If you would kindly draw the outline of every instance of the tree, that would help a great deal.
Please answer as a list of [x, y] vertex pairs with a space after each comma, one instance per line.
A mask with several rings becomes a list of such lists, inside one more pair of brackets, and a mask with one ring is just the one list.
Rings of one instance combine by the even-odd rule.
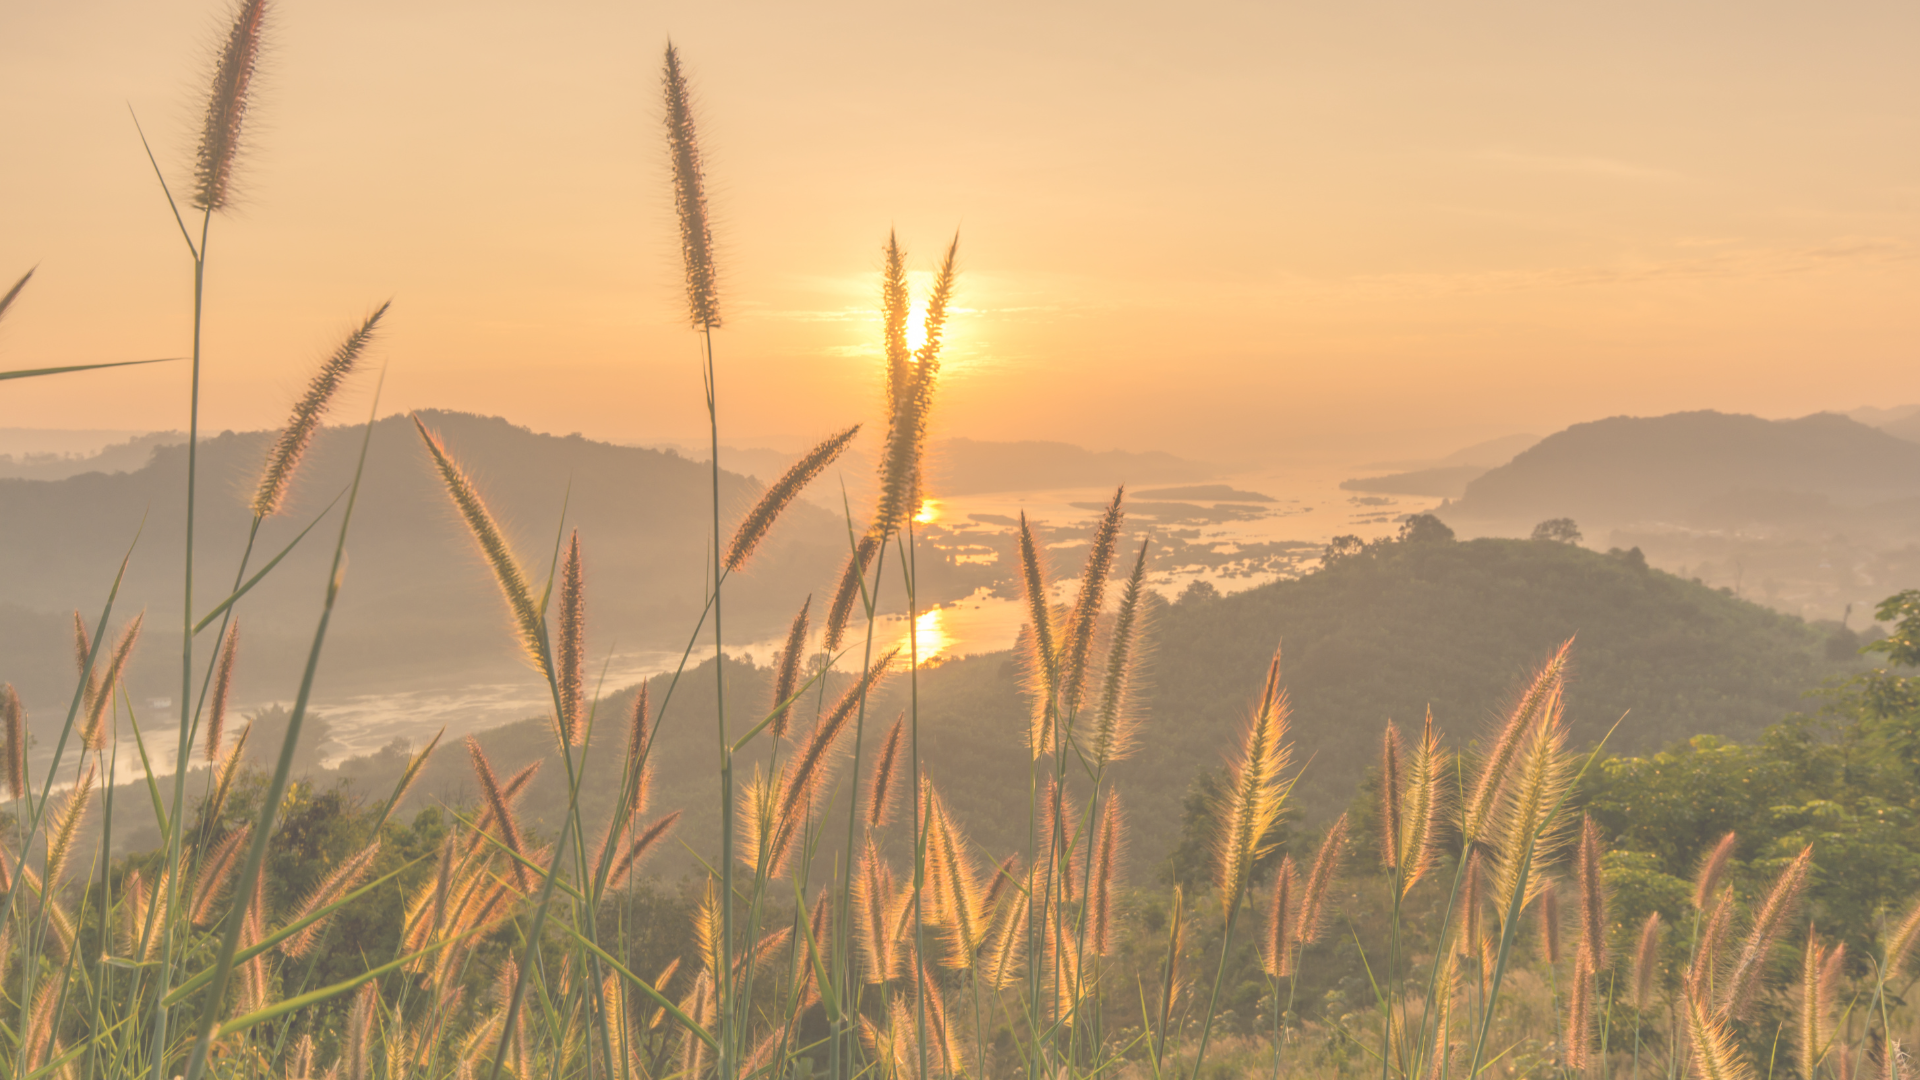
[[1430, 514], [1417, 514], [1409, 517], [1404, 521], [1398, 535], [1398, 541], [1405, 543], [1445, 543], [1454, 541], [1456, 537], [1454, 531], [1438, 518]]
[[1348, 534], [1334, 537], [1327, 545], [1323, 553], [1323, 563], [1330, 566], [1339, 561], [1359, 555], [1366, 551], [1366, 544], [1359, 536]]
[[1545, 520], [1536, 525], [1531, 534], [1531, 540], [1564, 543], [1577, 543], [1584, 539], [1575, 521], [1570, 518], [1562, 517]]

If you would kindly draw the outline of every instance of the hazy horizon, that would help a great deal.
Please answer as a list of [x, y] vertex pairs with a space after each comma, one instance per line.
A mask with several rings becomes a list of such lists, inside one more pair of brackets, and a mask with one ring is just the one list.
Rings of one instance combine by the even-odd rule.
[[[449, 407], [619, 442], [693, 441], [705, 425], [658, 142], [657, 60], [669, 36], [684, 49], [697, 90], [723, 257], [722, 438], [799, 440], [864, 415], [874, 395], [878, 245], [894, 225], [923, 269], [957, 228], [965, 271], [938, 414], [942, 436], [1037, 438], [1237, 460], [1316, 452], [1411, 458], [1518, 431], [1549, 432], [1585, 419], [1706, 408], [1779, 417], [1920, 399], [1915, 241], [1920, 234], [1920, 73], [1905, 58], [1920, 12], [1887, 3], [1833, 11], [1710, 6], [1569, 11], [1499, 5], [1443, 14], [1358, 5], [1324, 12], [1223, 4], [1169, 18], [1147, 6], [903, 13], [851, 5], [823, 13], [680, 4], [640, 11], [590, 4], [559, 18], [502, 5], [283, 5], [278, 7], [237, 210], [213, 226], [204, 427], [266, 429], [338, 330], [385, 298], [396, 301], [377, 357], [391, 364], [382, 408]], [[0, 50], [0, 84], [20, 106], [0, 116], [0, 133], [25, 167], [0, 177], [7, 221], [1, 275], [38, 270], [0, 335], [7, 367], [186, 353], [187, 260], [127, 114], [136, 109], [171, 179], [186, 167], [216, 11], [200, 2], [91, 8], [44, 5], [16, 11]], [[164, 430], [185, 419], [183, 366], [14, 384], [0, 403], [0, 424]]]

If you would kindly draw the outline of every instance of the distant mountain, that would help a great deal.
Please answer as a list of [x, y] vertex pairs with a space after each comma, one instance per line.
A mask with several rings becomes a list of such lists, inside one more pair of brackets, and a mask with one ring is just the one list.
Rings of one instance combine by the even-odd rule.
[[1850, 418], [1873, 427], [1886, 428], [1891, 425], [1920, 415], [1920, 403], [1912, 403], [1888, 408], [1876, 407], [1864, 407], [1848, 410], [1845, 414]]
[[1915, 442], [1920, 442], [1920, 412], [1916, 412], [1903, 418], [1880, 425], [1880, 429], [1903, 439]]
[[1920, 496], [1920, 446], [1838, 414], [1822, 413], [1797, 419], [1772, 421], [1752, 416], [1703, 411], [1647, 418], [1617, 417], [1571, 426], [1468, 484], [1463, 498], [1440, 512], [1450, 523], [1520, 523], [1569, 516], [1586, 525], [1660, 522], [1724, 525], [1728, 508], [1742, 508], [1765, 517], [1777, 505], [1803, 516], [1809, 506], [1828, 505], [1837, 514], [1905, 517], [1904, 505]]
[[[545, 579], [562, 524], [580, 529], [588, 575], [588, 623], [592, 649], [680, 649], [704, 604], [703, 567], [710, 566], [712, 480], [707, 466], [666, 453], [536, 433], [498, 418], [432, 411], [420, 414], [468, 468], [495, 510], [536, 586]], [[56, 481], [0, 479], [0, 679], [16, 682], [39, 723], [58, 723], [72, 689], [70, 612], [77, 607], [94, 621], [122, 557], [133, 548], [114, 622], [145, 609], [145, 630], [129, 684], [137, 704], [178, 696], [185, 447], [160, 447], [146, 467], [119, 474], [88, 473]], [[452, 684], [511, 676], [520, 665], [496, 588], [432, 471], [410, 418], [397, 415], [377, 422], [348, 545], [348, 570], [321, 671], [328, 694]], [[338, 506], [239, 608], [242, 632], [236, 696], [239, 702], [291, 699], [317, 614], [340, 511]], [[848, 543], [840, 517], [810, 504], [792, 506], [753, 563], [730, 581], [725, 611], [729, 636], [742, 641], [779, 633], [807, 594], [831, 589]], [[195, 610], [209, 609], [231, 589], [250, 521], [246, 506], [270, 433], [226, 433], [201, 442]], [[348, 486], [365, 427], [328, 428], [319, 434], [285, 515], [268, 520], [253, 551], [252, 568], [263, 565]], [[763, 485], [736, 474], [722, 473], [723, 529], [750, 506]]]
[[1381, 476], [1347, 479], [1340, 484], [1341, 489], [1377, 493], [1449, 498], [1456, 497], [1464, 493], [1469, 483], [1488, 472], [1487, 466], [1465, 465], [1423, 469]]
[[[126, 440], [86, 452], [24, 451], [0, 455], [0, 478], [58, 480], [88, 472], [132, 472], [143, 468], [149, 463], [156, 448], [183, 443], [186, 437], [182, 432], [167, 431], [133, 435]], [[92, 433], [75, 432], [76, 437]]]

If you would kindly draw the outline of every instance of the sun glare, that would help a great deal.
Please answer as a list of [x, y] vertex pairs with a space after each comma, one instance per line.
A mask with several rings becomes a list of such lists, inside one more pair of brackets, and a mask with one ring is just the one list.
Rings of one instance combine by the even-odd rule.
[[910, 307], [907, 328], [907, 339], [910, 348], [917, 351], [926, 344], [926, 325], [927, 307], [925, 301], [914, 301]]
[[928, 524], [938, 521], [942, 517], [941, 504], [938, 500], [923, 498], [918, 509], [913, 518], [914, 522], [921, 524]]

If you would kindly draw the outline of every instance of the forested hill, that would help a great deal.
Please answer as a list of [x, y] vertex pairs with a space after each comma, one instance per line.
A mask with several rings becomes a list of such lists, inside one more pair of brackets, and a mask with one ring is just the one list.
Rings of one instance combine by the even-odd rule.
[[1584, 525], [1663, 521], [1692, 522], [1708, 519], [1728, 499], [1752, 503], [1758, 497], [1810, 499], [1836, 510], [1909, 505], [1920, 493], [1920, 445], [1837, 414], [1823, 413], [1786, 421], [1700, 410], [1657, 417], [1616, 417], [1576, 425], [1553, 435], [1468, 484], [1464, 498], [1440, 514], [1450, 522], [1511, 521], [1525, 524], [1552, 517], [1572, 517]]
[[[1158, 860], [1177, 838], [1181, 801], [1196, 774], [1219, 765], [1237, 737], [1276, 645], [1283, 647], [1283, 677], [1293, 702], [1295, 759], [1305, 767], [1296, 800], [1309, 817], [1323, 818], [1345, 807], [1377, 756], [1382, 725], [1390, 718], [1416, 731], [1429, 704], [1450, 745], [1464, 748], [1507, 704], [1516, 686], [1565, 639], [1575, 637], [1568, 710], [1577, 743], [1589, 746], [1625, 715], [1608, 748], [1620, 751], [1653, 748], [1703, 732], [1746, 738], [1804, 706], [1803, 696], [1829, 676], [1861, 666], [1849, 649], [1834, 649], [1827, 632], [1724, 593], [1645, 566], [1636, 553], [1604, 554], [1554, 542], [1487, 540], [1383, 543], [1302, 578], [1223, 597], [1194, 589], [1156, 618], [1151, 700], [1135, 758], [1118, 769], [1140, 855]], [[986, 820], [1015, 810], [998, 804], [1009, 770], [1021, 771], [1015, 666], [1005, 653], [950, 663], [922, 677], [922, 753], [970, 820]]]
[[[562, 520], [581, 531], [599, 639], [629, 648], [678, 645], [700, 612], [714, 491], [709, 466], [666, 453], [534, 432], [499, 418], [429, 410], [420, 415], [474, 476], [535, 580], [545, 577]], [[0, 653], [35, 716], [61, 713], [71, 689], [71, 609], [96, 613], [121, 559], [138, 536], [116, 607], [117, 620], [145, 608], [146, 632], [127, 685], [137, 701], [177, 691], [186, 447], [169, 445], [133, 473], [92, 472], [56, 481], [0, 479], [0, 576], [9, 586], [0, 603]], [[395, 686], [411, 690], [516, 668], [514, 642], [503, 631], [500, 601], [407, 416], [395, 414], [376, 423], [349, 541], [347, 575], [328, 645], [329, 688], [334, 694]], [[246, 601], [238, 700], [285, 699], [298, 680], [339, 522], [339, 505]], [[845, 527], [837, 515], [803, 503], [791, 508], [729, 601], [728, 628], [750, 635], [778, 633], [806, 593], [832, 581], [845, 552]], [[272, 432], [228, 432], [203, 439], [199, 449], [196, 603], [204, 611], [231, 589], [250, 521], [246, 506]], [[348, 488], [366, 428], [324, 428], [314, 442], [285, 514], [268, 520], [252, 555], [256, 570]], [[764, 485], [723, 471], [719, 497], [729, 518], [746, 510]]]
[[[1283, 673], [1293, 704], [1295, 761], [1305, 769], [1296, 796], [1303, 817], [1321, 820], [1346, 807], [1375, 761], [1382, 726], [1389, 717], [1416, 731], [1428, 704], [1452, 748], [1466, 748], [1504, 708], [1517, 685], [1561, 642], [1577, 634], [1569, 710], [1577, 743], [1590, 745], [1625, 714], [1609, 748], [1624, 751], [1659, 747], [1704, 731], [1746, 738], [1804, 706], [1803, 695], [1831, 675], [1859, 669], [1860, 662], [1822, 630], [1646, 566], [1631, 553], [1608, 555], [1547, 541], [1384, 542], [1303, 578], [1224, 597], [1192, 589], [1178, 603], [1156, 605], [1151, 689], [1135, 755], [1116, 770], [1130, 820], [1137, 874], [1163, 859], [1178, 839], [1183, 801], [1195, 776], [1218, 765], [1236, 742], [1275, 645], [1284, 644]], [[1026, 836], [1025, 707], [1014, 657], [999, 651], [923, 669], [920, 680], [920, 753], [931, 775], [976, 840], [994, 854], [1021, 850]], [[659, 743], [656, 808], [686, 810], [681, 835], [698, 850], [711, 853], [717, 844], [710, 667], [681, 681]], [[752, 725], [766, 701], [766, 670], [730, 661], [727, 697], [737, 730]], [[473, 783], [464, 755], [443, 753], [422, 780], [419, 797], [459, 801]], [[542, 724], [531, 721], [482, 736], [503, 760], [522, 761], [552, 746]], [[869, 709], [866, 751], [906, 705], [906, 679], [896, 674]], [[346, 763], [371, 792], [383, 793], [405, 758], [393, 754]], [[528, 808], [541, 817], [565, 798], [557, 763], [537, 781]], [[606, 799], [591, 767], [583, 801], [597, 808]], [[618, 717], [627, 706], [624, 692], [601, 711]], [[656, 703], [668, 692], [664, 678], [652, 687]]]

